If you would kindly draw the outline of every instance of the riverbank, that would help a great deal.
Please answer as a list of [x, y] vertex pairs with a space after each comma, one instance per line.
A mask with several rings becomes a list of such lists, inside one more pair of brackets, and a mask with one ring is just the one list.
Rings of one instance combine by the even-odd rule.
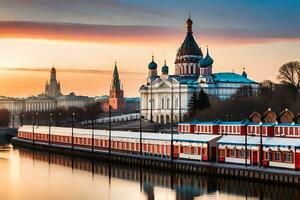
[[287, 184], [300, 185], [300, 171], [289, 170], [273, 168], [263, 168], [255, 166], [247, 166], [249, 167], [231, 164], [224, 164], [212, 162], [204, 162], [185, 160], [171, 160], [166, 158], [151, 156], [125, 153], [112, 151], [111, 154], [107, 151], [97, 149], [93, 153], [91, 149], [78, 147], [74, 147], [73, 151], [69, 146], [53, 144], [49, 145], [48, 143], [38, 142], [32, 143], [32, 141], [14, 137], [11, 142], [15, 146], [31, 148], [43, 151], [47, 151], [59, 153], [66, 155], [76, 156], [85, 158], [117, 163], [121, 163], [135, 165], [139, 165], [145, 167], [168, 170], [176, 172], [180, 172], [198, 174], [203, 174], [213, 176], [229, 177], [242, 179], [246, 179], [265, 182], [282, 183]]

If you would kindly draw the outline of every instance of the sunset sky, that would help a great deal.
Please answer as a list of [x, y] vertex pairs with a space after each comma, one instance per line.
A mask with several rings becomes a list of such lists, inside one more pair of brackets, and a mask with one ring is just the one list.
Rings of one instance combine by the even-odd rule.
[[115, 61], [117, 61], [126, 96], [139, 96], [138, 89], [141, 84], [146, 82], [147, 74], [147, 66], [151, 59], [152, 51], [160, 68], [165, 58], [172, 74], [174, 70], [174, 63], [176, 51], [185, 37], [185, 22], [190, 11], [193, 22], [193, 28], [194, 36], [204, 52], [207, 44], [214, 61], [213, 72], [228, 71], [242, 72], [244, 66], [250, 78], [259, 81], [266, 79], [277, 81], [278, 68], [283, 64], [290, 61], [300, 60], [300, 17], [299, 13], [300, 1], [287, 0], [283, 1], [271, 0], [254, 0], [250, 1], [220, 0], [151, 0], [147, 1], [133, 0], [0, 0], [0, 95], [11, 96], [24, 96], [35, 95], [43, 92], [45, 83], [49, 76], [49, 69], [54, 63], [58, 72], [58, 78], [61, 82], [62, 92], [66, 94], [73, 91], [77, 94], [93, 96], [108, 94], [112, 71]]

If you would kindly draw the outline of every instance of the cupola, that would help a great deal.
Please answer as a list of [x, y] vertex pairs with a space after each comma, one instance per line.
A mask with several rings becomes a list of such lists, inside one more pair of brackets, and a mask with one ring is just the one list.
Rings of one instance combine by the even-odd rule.
[[166, 74], [167, 75], [169, 71], [169, 67], [166, 65], [166, 59], [164, 62], [164, 65], [161, 70], [162, 74]]
[[214, 62], [214, 61], [209, 54], [209, 51], [207, 46], [207, 52], [206, 56], [202, 59], [200, 61], [200, 67], [206, 67], [211, 66]]
[[152, 56], [152, 60], [148, 65], [148, 69], [151, 70], [156, 70], [157, 69], [157, 65], [155, 61], [154, 60], [154, 56]]

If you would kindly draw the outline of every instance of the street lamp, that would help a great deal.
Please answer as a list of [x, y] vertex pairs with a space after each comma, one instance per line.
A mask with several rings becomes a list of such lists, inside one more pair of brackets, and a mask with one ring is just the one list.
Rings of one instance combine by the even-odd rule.
[[36, 125], [39, 126], [39, 120], [38, 116], [39, 116], [38, 112], [35, 113], [36, 117]]
[[173, 155], [174, 151], [173, 140], [173, 80], [171, 77], [171, 158], [172, 162], [174, 158]]
[[34, 129], [34, 116], [35, 116], [33, 113], [31, 118], [32, 124], [32, 141], [33, 145], [35, 142]]
[[140, 113], [140, 155], [142, 155], [142, 121], [143, 117]]
[[261, 122], [259, 123], [260, 127], [260, 151], [259, 149], [260, 155], [259, 153], [260, 166], [262, 166], [262, 159], [263, 153], [263, 149], [262, 144], [263, 146], [262, 135], [262, 124], [264, 123]]
[[51, 122], [52, 114], [50, 111], [49, 118], [49, 123], [48, 121], [49, 129], [48, 142], [48, 146], [50, 147], [51, 138], [50, 140], [51, 136]]
[[181, 118], [181, 84], [179, 80], [179, 121], [180, 123], [182, 119]]
[[60, 126], [60, 122], [62, 113], [60, 112], [59, 111], [58, 118], [58, 126]]
[[247, 167], [247, 131], [246, 129], [245, 136], [245, 167]]
[[24, 124], [24, 122], [25, 114], [22, 114], [21, 117], [21, 126], [25, 125]]
[[94, 152], [94, 119], [92, 119], [92, 152]]
[[152, 109], [153, 111], [152, 102], [152, 80], [150, 77], [150, 113], [151, 117], [150, 115], [150, 121], [153, 122], [153, 113]]
[[111, 124], [111, 109], [112, 109], [110, 105], [109, 106], [109, 156], [111, 153], [111, 134], [112, 130], [110, 129], [112, 129]]
[[74, 150], [74, 118], [75, 114], [73, 111], [72, 116], [72, 150]]
[[12, 128], [14, 128], [14, 126], [15, 118], [13, 114], [12, 119]]

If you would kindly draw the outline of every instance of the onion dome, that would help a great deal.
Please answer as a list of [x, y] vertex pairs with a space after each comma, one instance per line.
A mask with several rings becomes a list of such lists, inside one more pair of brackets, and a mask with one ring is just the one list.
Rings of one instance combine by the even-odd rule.
[[243, 68], [242, 76], [247, 78], [247, 73], [245, 72], [245, 68]]
[[164, 65], [161, 70], [162, 74], [168, 74], [169, 70], [169, 68], [166, 64], [166, 60], [165, 59]]
[[207, 47], [207, 52], [206, 56], [202, 59], [200, 61], [200, 67], [207, 67], [212, 65], [214, 61], [209, 54], [209, 51]]
[[201, 50], [197, 44], [193, 36], [192, 27], [193, 22], [189, 17], [187, 21], [186, 20], [187, 33], [185, 38], [180, 48], [178, 49], [176, 57], [175, 64], [178, 63], [190, 63], [188, 62], [198, 63], [203, 54]]
[[152, 60], [148, 65], [148, 69], [151, 70], [156, 70], [157, 69], [157, 65], [154, 61], [154, 56], [152, 56]]

